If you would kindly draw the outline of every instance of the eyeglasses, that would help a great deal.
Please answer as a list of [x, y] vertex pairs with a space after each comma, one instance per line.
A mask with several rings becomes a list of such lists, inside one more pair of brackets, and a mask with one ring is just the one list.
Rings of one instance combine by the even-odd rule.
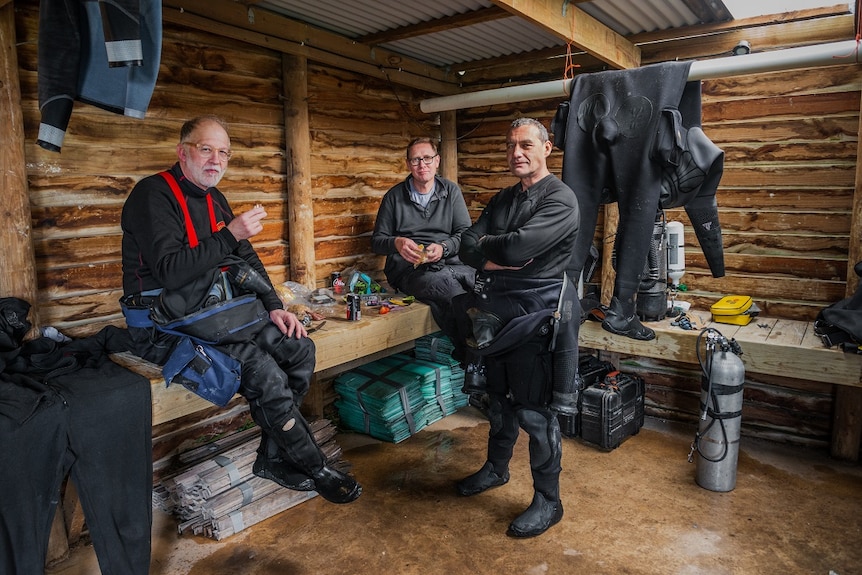
[[440, 154], [436, 154], [433, 156], [426, 156], [414, 158], [408, 158], [408, 164], [415, 167], [420, 165], [420, 163], [424, 163], [426, 165], [431, 165], [433, 161]]
[[208, 159], [212, 157], [217, 152], [219, 161], [228, 161], [232, 156], [232, 151], [229, 149], [214, 149], [211, 145], [189, 142], [184, 142], [184, 143], [195, 147], [201, 156]]

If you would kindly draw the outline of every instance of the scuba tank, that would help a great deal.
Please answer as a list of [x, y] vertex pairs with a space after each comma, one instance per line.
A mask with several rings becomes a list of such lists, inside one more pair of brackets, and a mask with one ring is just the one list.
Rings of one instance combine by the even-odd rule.
[[[742, 352], [736, 340], [728, 340], [714, 328], [705, 328], [697, 338], [697, 354], [702, 370], [699, 428], [691, 447], [688, 462], [692, 461], [693, 454], [697, 451], [697, 462], [696, 481], [700, 486], [713, 491], [726, 492], [735, 489], [736, 479], [745, 375], [744, 365], [741, 359]], [[706, 358], [700, 356], [702, 342], [705, 337]]]

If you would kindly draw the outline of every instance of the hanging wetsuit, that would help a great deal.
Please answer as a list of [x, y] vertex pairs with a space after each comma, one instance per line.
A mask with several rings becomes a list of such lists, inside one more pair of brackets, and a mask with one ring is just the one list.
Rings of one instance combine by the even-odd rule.
[[75, 99], [118, 114], [143, 119], [148, 108], [159, 72], [162, 38], [162, 4], [155, 0], [115, 0], [111, 1], [79, 0], [41, 0], [40, 7], [38, 48], [38, 90], [41, 118], [37, 144], [50, 151], [60, 152]]
[[0, 298], [0, 438], [4, 459], [0, 473], [0, 573], [22, 575], [44, 573], [49, 538], [63, 480], [68, 473], [77, 490], [101, 572], [106, 575], [147, 575], [150, 566], [152, 503], [151, 387], [148, 379], [113, 362], [107, 354], [129, 349], [126, 331], [110, 325], [94, 336], [62, 344], [44, 337], [25, 342], [21, 341], [31, 327], [26, 318], [30, 305], [16, 298]]
[[619, 223], [616, 240], [616, 277], [611, 304], [603, 323], [606, 330], [638, 339], [653, 339], [654, 332], [640, 323], [635, 312], [635, 299], [649, 248], [657, 209], [684, 206], [714, 277], [724, 276], [723, 253], [715, 194], [723, 167], [723, 154], [700, 130], [700, 82], [687, 82], [691, 62], [670, 62], [628, 70], [581, 74], [574, 79], [570, 101], [562, 105], [554, 122], [555, 144], [564, 150], [562, 180], [575, 191], [580, 207], [580, 231], [573, 255], [573, 269], [579, 274], [588, 256], [596, 225], [599, 206], [616, 201], [619, 206]]

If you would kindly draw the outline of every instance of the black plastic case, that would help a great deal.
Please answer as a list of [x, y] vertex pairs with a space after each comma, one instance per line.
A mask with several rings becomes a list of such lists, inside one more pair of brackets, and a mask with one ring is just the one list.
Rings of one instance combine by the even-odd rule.
[[[594, 355], [588, 354], [582, 354], [579, 358], [578, 370], [580, 375], [584, 381], [584, 389], [596, 384], [602, 382], [607, 374], [615, 370], [614, 366], [611, 362], [601, 360]], [[563, 437], [573, 438], [578, 437], [580, 433], [580, 414], [573, 416], [560, 414], [558, 418]]]
[[607, 374], [603, 381], [587, 388], [581, 394], [581, 438], [606, 450], [615, 449], [627, 438], [638, 433], [644, 422], [644, 395], [645, 387], [644, 380], [636, 375], [614, 371]]

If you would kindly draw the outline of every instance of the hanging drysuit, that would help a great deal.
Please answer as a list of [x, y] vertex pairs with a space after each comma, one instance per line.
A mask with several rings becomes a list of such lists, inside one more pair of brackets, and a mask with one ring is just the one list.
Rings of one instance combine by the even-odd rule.
[[564, 150], [562, 180], [575, 191], [580, 207], [580, 231], [573, 255], [573, 269], [580, 274], [590, 251], [600, 205], [616, 201], [619, 206], [619, 224], [616, 239], [616, 277], [612, 300], [602, 325], [607, 331], [647, 341], [655, 336], [654, 332], [640, 323], [635, 311], [635, 299], [649, 248], [657, 209], [684, 206], [714, 277], [724, 276], [723, 250], [715, 195], [723, 168], [723, 152], [708, 139], [700, 128], [701, 116], [700, 82], [687, 82], [691, 62], [670, 62], [628, 70], [583, 74], [574, 78], [570, 101], [562, 104], [552, 125], [556, 145]]
[[37, 144], [50, 151], [60, 152], [72, 112], [74, 100], [85, 102], [115, 113], [139, 119], [144, 118], [152, 96], [159, 70], [162, 39], [162, 3], [155, 0], [41, 0], [40, 8], [38, 52], [38, 89], [41, 118]]

